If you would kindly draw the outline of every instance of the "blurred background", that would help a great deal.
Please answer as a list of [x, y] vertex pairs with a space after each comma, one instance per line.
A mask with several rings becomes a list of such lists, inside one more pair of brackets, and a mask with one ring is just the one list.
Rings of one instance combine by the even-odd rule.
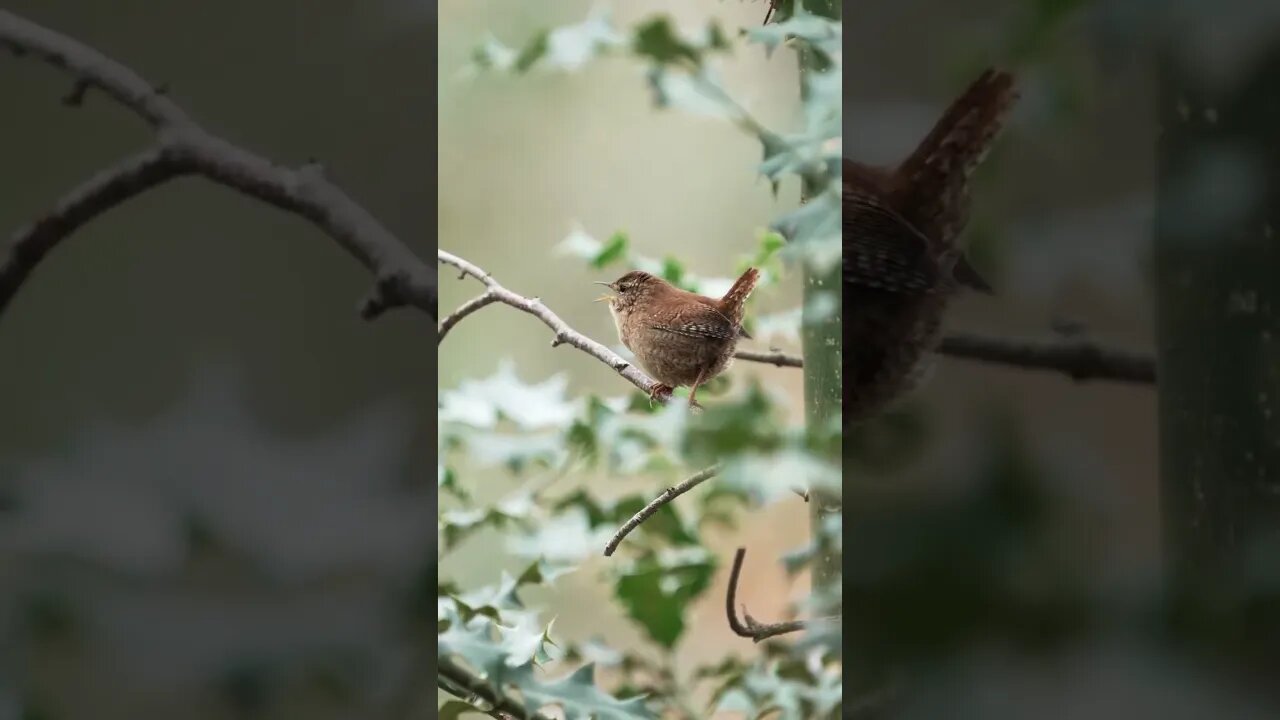
[[[1107, 347], [1153, 353], [1160, 344], [1163, 417], [1154, 385], [1074, 381], [1063, 375], [941, 358], [929, 385], [895, 412], [846, 436], [846, 712], [911, 718], [1274, 717], [1275, 708], [1259, 703], [1260, 679], [1276, 666], [1275, 546], [1259, 544], [1275, 524], [1274, 484], [1265, 481], [1278, 459], [1272, 404], [1279, 355], [1269, 339], [1280, 324], [1256, 264], [1274, 268], [1277, 179], [1273, 112], [1280, 16], [1274, 4], [1250, 2], [906, 2], [865, 4], [845, 17], [851, 60], [845, 79], [845, 154], [865, 162], [893, 164], [907, 155], [951, 100], [989, 64], [1013, 70], [1023, 94], [997, 147], [976, 175], [968, 239], [975, 264], [997, 288], [995, 297], [966, 296], [950, 311], [949, 330], [1020, 338], [1087, 337]], [[1211, 547], [1193, 573], [1165, 573], [1193, 548]]]
[[[108, 718], [363, 717], [399, 693], [408, 601], [416, 579], [433, 574], [430, 472], [435, 353], [429, 318], [406, 310], [366, 324], [356, 312], [371, 279], [336, 243], [309, 224], [195, 177], [148, 192], [89, 224], [44, 260], [0, 322], [0, 718]], [[430, 84], [423, 82], [436, 32], [428, 4], [412, 2], [83, 2], [75, 0], [14, 0], [6, 9], [87, 43], [158, 84], [208, 129], [284, 165], [320, 159], [334, 180], [425, 258], [431, 249]], [[145, 123], [92, 90], [78, 109], [62, 105], [73, 78], [43, 62], [6, 53], [0, 63], [4, 110], [0, 148], [0, 230], [8, 234], [41, 213], [72, 186], [152, 141]]]
[[[992, 152], [973, 179], [973, 213], [966, 236], [973, 262], [997, 289], [993, 297], [964, 293], [950, 310], [947, 329], [1001, 337], [1049, 339], [1064, 325], [1110, 347], [1148, 352], [1154, 349], [1153, 304], [1149, 273], [1155, 174], [1156, 91], [1153, 58], [1133, 51], [1111, 58], [1099, 39], [1100, 4], [991, 2], [964, 5], [915, 0], [866, 8], [846, 18], [855, 55], [876, 61], [851, 63], [845, 79], [845, 155], [864, 162], [890, 165], [906, 157], [947, 107], [986, 67], [997, 66], [1015, 72], [1021, 96]], [[1158, 548], [1156, 393], [1151, 386], [1098, 382], [1074, 383], [1065, 375], [941, 358], [928, 385], [900, 412], [915, 419], [917, 434], [902, 464], [894, 463], [892, 475], [950, 472], [982, 455], [991, 418], [1000, 416], [1075, 493], [1099, 503], [1097, 523], [1080, 533], [1099, 554], [1091, 563], [1097, 573], [1121, 578], [1152, 569]]]

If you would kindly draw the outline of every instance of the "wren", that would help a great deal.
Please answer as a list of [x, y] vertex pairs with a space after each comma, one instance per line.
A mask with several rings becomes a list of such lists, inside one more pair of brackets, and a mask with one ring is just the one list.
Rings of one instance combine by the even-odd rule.
[[988, 69], [952, 103], [912, 154], [898, 166], [889, 168], [872, 167], [845, 158], [842, 164], [842, 236], [843, 352], [843, 417], [846, 424], [867, 418], [919, 384], [929, 369], [928, 357], [940, 341], [942, 316], [951, 297], [963, 286], [990, 294], [991, 288], [967, 260], [958, 242], [969, 218], [969, 179], [991, 148], [1013, 103], [1018, 97], [1010, 74]]
[[654, 275], [640, 271], [629, 272], [611, 283], [596, 282], [609, 288], [613, 293], [600, 299], [607, 300], [621, 341], [634, 355], [639, 366], [658, 382], [649, 392], [651, 400], [661, 395], [669, 395], [678, 386], [691, 386], [689, 401], [695, 408], [698, 387], [725, 371], [730, 366], [739, 337], [750, 337], [742, 327], [744, 304], [757, 283], [759, 271], [751, 267], [737, 279], [722, 298], [716, 299], [683, 290]]

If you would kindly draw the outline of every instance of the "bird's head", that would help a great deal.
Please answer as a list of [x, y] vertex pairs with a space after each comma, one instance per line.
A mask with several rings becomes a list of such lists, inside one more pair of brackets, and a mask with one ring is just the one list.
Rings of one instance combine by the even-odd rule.
[[644, 271], [631, 271], [611, 282], [598, 281], [594, 284], [602, 285], [608, 288], [611, 292], [600, 297], [597, 301], [608, 301], [613, 309], [625, 310], [639, 298], [644, 296], [665, 283], [662, 279]]

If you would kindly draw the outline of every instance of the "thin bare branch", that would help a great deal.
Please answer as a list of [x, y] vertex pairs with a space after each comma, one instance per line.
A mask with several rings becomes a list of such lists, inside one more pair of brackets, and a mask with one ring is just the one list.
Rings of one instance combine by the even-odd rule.
[[880, 687], [853, 698], [849, 704], [845, 706], [844, 718], [872, 718], [885, 716], [885, 710], [903, 694], [905, 682], [899, 677], [894, 677]]
[[452, 313], [441, 321], [438, 331], [438, 345], [442, 343], [447, 334], [456, 324], [469, 315], [489, 305], [499, 301], [497, 296], [489, 292], [485, 293], [465, 303]]
[[664, 505], [716, 475], [719, 471], [719, 465], [713, 465], [697, 473], [673, 487], [668, 488], [623, 524], [607, 543], [604, 552], [604, 556], [611, 556], [625, 537], [642, 523], [654, 514]]
[[[438, 261], [455, 267], [465, 276], [469, 275], [483, 283], [487, 287], [486, 295], [492, 295], [495, 300], [527, 313], [539, 319], [555, 333], [551, 343], [552, 347], [568, 344], [598, 359], [641, 390], [651, 395], [658, 383], [606, 346], [574, 330], [562, 319], [538, 299], [522, 296], [506, 288], [498, 282], [486, 271], [464, 259], [442, 250], [438, 250]], [[669, 400], [669, 396], [657, 396], [657, 400], [664, 403]]]
[[[437, 281], [435, 267], [427, 265], [362, 207], [325, 178], [318, 166], [308, 165], [296, 170], [282, 167], [206, 131], [196, 123], [164, 93], [124, 66], [85, 44], [0, 9], [0, 42], [18, 55], [32, 55], [72, 74], [75, 85], [70, 98], [79, 101], [88, 89], [98, 89], [149, 123], [158, 133], [162, 155], [145, 170], [108, 182], [128, 164], [109, 170], [68, 194], [56, 207], [75, 211], [65, 218], [56, 210], [32, 225], [45, 227], [38, 241], [30, 240], [31, 226], [16, 234], [0, 274], [15, 285], [0, 287], [0, 309], [10, 299], [43, 256], [71, 232], [109, 208], [176, 174], [197, 174], [279, 208], [304, 217], [324, 231], [374, 274], [375, 286], [361, 306], [361, 315], [371, 320], [389, 309], [410, 304], [437, 318]], [[32, 248], [43, 249], [34, 256], [24, 254]], [[143, 181], [168, 173], [162, 180]]]
[[28, 53], [71, 74], [77, 85], [98, 89], [157, 128], [186, 124], [191, 120], [179, 107], [131, 69], [96, 50], [74, 39], [43, 27], [7, 11], [0, 10], [0, 43], [7, 44], [14, 53]]
[[807, 622], [799, 620], [767, 624], [758, 623], [743, 609], [743, 619], [738, 618], [736, 610], [736, 595], [746, 548], [738, 548], [735, 554], [726, 595], [726, 613], [730, 627], [738, 636], [751, 638], [756, 643], [771, 637], [803, 630], [807, 627]]
[[4, 311], [23, 283], [45, 255], [76, 230], [106, 211], [189, 170], [177, 163], [164, 147], [157, 147], [139, 153], [103, 170], [69, 192], [40, 218], [17, 231], [12, 238], [0, 268], [0, 315]]
[[1003, 364], [1024, 368], [1059, 371], [1078, 381], [1089, 380], [1107, 380], [1151, 384], [1156, 383], [1156, 368], [1154, 358], [1148, 355], [1108, 349], [1084, 339], [1066, 339], [1050, 341], [1017, 340], [965, 334], [955, 334], [944, 338], [937, 352], [951, 357]]

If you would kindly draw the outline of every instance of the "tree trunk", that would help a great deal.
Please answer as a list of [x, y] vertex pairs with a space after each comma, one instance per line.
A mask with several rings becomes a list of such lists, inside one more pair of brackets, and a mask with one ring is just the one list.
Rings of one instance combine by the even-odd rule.
[[[840, 268], [838, 262], [836, 267], [822, 274], [813, 273], [807, 266], [804, 271], [802, 348], [804, 360], [804, 384], [806, 423], [811, 432], [821, 435], [829, 434], [833, 423], [838, 427], [842, 395], [842, 326]], [[814, 561], [812, 583], [815, 591], [832, 590], [838, 592], [841, 575], [841, 554], [828, 543]], [[811, 528], [815, 539], [829, 517], [841, 515], [842, 507], [841, 496], [823, 492], [814, 492], [810, 499]], [[804, 4], [808, 12], [839, 20], [842, 8], [840, 3], [824, 0]], [[804, 73], [819, 66], [819, 59], [813, 53], [802, 50], [799, 55], [802, 94], [805, 90]], [[819, 298], [824, 295], [836, 298], [835, 311], [825, 316], [814, 316], [811, 311], [824, 303]], [[832, 459], [839, 463], [841, 458], [838, 447], [832, 454]], [[802, 192], [806, 201], [809, 188], [803, 188]]]
[[1280, 52], [1275, 53], [1231, 89], [1205, 87], [1178, 52], [1162, 57], [1159, 157], [1154, 253], [1156, 278], [1161, 484], [1165, 554], [1173, 587], [1215, 591], [1263, 535], [1280, 529]]

